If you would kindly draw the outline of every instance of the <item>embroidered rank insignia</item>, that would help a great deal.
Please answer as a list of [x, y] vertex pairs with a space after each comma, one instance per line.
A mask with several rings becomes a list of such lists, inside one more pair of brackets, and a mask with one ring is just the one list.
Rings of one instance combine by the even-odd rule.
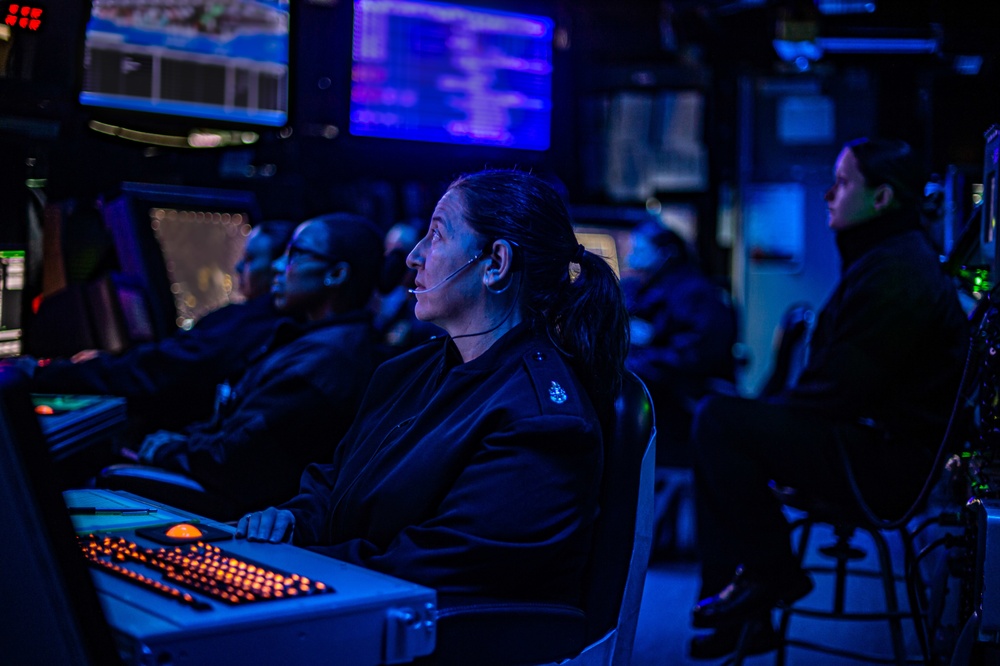
[[552, 381], [549, 390], [550, 399], [557, 404], [563, 404], [567, 399], [567, 395], [564, 389], [556, 381]]

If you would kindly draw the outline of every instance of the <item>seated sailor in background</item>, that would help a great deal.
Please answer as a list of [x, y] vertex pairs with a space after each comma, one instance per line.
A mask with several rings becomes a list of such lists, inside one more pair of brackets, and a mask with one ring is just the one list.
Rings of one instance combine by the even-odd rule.
[[675, 232], [655, 221], [638, 226], [631, 235], [632, 249], [629, 255], [629, 274], [622, 282], [629, 310], [631, 327], [630, 348], [625, 365], [643, 379], [651, 394], [657, 413], [657, 464], [688, 467], [692, 463], [688, 443], [694, 407], [698, 399], [711, 392], [735, 394], [735, 365], [733, 347], [737, 340], [736, 319], [728, 294], [701, 272], [686, 241]]
[[813, 584], [792, 555], [788, 523], [768, 481], [803, 492], [857, 515], [875, 515], [886, 520], [903, 516], [920, 496], [944, 434], [955, 398], [968, 343], [968, 326], [957, 295], [921, 225], [919, 207], [924, 182], [919, 162], [907, 144], [897, 141], [859, 139], [846, 144], [836, 162], [834, 183], [826, 195], [830, 223], [842, 261], [842, 277], [819, 315], [810, 344], [806, 366], [795, 383], [765, 401], [713, 395], [700, 403], [693, 426], [698, 534], [702, 563], [702, 601], [694, 608], [694, 625], [718, 630], [691, 643], [693, 656], [716, 657], [734, 649], [742, 622], [760, 620], [760, 636], [750, 636], [750, 651], [766, 646], [772, 606], [792, 602], [808, 593]]
[[395, 223], [386, 233], [385, 261], [378, 289], [373, 301], [375, 312], [374, 325], [379, 334], [387, 357], [399, 354], [435, 336], [443, 334], [442, 330], [432, 324], [421, 321], [414, 316], [415, 296], [410, 292], [416, 272], [406, 264], [410, 252], [423, 235], [426, 224], [418, 228], [416, 221]]
[[442, 327], [448, 334], [385, 362], [376, 372], [355, 423], [337, 448], [331, 464], [309, 465], [297, 496], [279, 507], [247, 515], [238, 522], [237, 537], [276, 542], [287, 539], [330, 556], [435, 588], [444, 607], [455, 597], [544, 602], [580, 606], [584, 571], [588, 562], [602, 470], [602, 417], [611, 413], [622, 375], [628, 339], [628, 321], [621, 288], [607, 262], [578, 245], [563, 201], [549, 185], [524, 171], [490, 170], [457, 178], [438, 201], [428, 232], [408, 256], [415, 271], [416, 317]]
[[226, 305], [204, 316], [190, 330], [178, 330], [176, 335], [158, 342], [141, 344], [116, 355], [100, 352], [82, 352], [69, 359], [56, 359], [43, 364], [29, 363], [33, 392], [113, 395], [127, 398], [131, 425], [138, 437], [159, 428], [177, 428], [211, 416], [217, 384], [242, 374], [250, 356], [264, 345], [283, 316], [274, 307], [270, 293], [272, 262], [281, 255], [296, 225], [291, 221], [275, 220], [263, 222], [254, 227], [247, 238], [243, 256], [234, 269], [239, 274], [239, 289], [245, 299], [244, 303]]
[[374, 335], [367, 305], [380, 270], [383, 252], [381, 231], [365, 218], [340, 212], [304, 221], [297, 229], [283, 256], [274, 262], [275, 275], [272, 290], [276, 310], [296, 319], [279, 324], [270, 341], [250, 360], [246, 372], [221, 400], [213, 419], [195, 424], [180, 433], [161, 431], [146, 437], [138, 452], [140, 462], [187, 473], [214, 495], [225, 498], [240, 511], [263, 507], [296, 495], [300, 475], [309, 461], [331, 459], [333, 447], [351, 423], [375, 366]]

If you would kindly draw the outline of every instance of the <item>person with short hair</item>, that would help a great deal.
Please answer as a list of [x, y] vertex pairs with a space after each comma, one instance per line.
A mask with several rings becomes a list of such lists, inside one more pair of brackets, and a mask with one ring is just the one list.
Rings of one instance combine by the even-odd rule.
[[747, 639], [750, 652], [770, 649], [770, 608], [795, 601], [809, 592], [813, 583], [792, 554], [788, 523], [768, 481], [799, 490], [853, 514], [895, 519], [904, 515], [921, 495], [946, 430], [958, 388], [969, 338], [968, 323], [952, 285], [920, 222], [919, 205], [924, 187], [920, 162], [905, 142], [864, 138], [846, 143], [836, 161], [833, 185], [826, 194], [829, 223], [842, 259], [841, 277], [817, 319], [804, 369], [792, 385], [761, 401], [714, 395], [698, 404], [692, 434], [695, 463], [697, 528], [702, 568], [702, 599], [693, 610], [694, 626], [717, 630], [691, 642], [692, 657], [715, 658], [734, 650], [743, 623], [760, 621], [761, 631]]
[[271, 338], [250, 361], [240, 381], [227, 385], [214, 416], [179, 433], [163, 431], [147, 436], [137, 453], [141, 463], [162, 467], [189, 475], [227, 505], [218, 509], [235, 517], [241, 512], [289, 499], [297, 492], [299, 477], [308, 462], [331, 458], [334, 444], [349, 428], [376, 364], [375, 337], [367, 305], [381, 269], [383, 242], [382, 231], [363, 216], [335, 212], [299, 224], [283, 255], [272, 264], [275, 272], [271, 293], [277, 310], [291, 318], [276, 328]]
[[737, 341], [737, 320], [728, 292], [704, 274], [686, 240], [673, 230], [655, 221], [641, 224], [632, 230], [627, 275], [622, 281], [630, 314], [631, 342], [626, 365], [641, 378], [649, 389], [657, 415], [657, 465], [688, 468], [692, 463], [689, 442], [694, 406], [705, 394], [720, 392], [735, 395], [736, 367], [733, 347]]
[[415, 271], [405, 263], [410, 252], [423, 235], [426, 225], [420, 225], [415, 221], [404, 221], [392, 225], [386, 233], [386, 254], [382, 277], [372, 304], [375, 313], [374, 324], [381, 338], [382, 345], [387, 358], [406, 351], [427, 340], [444, 332], [432, 324], [419, 321], [414, 315], [415, 295], [411, 293]]
[[428, 231], [407, 259], [415, 272], [416, 317], [439, 326], [448, 334], [385, 362], [375, 374], [354, 425], [340, 443], [331, 463], [311, 465], [302, 476], [299, 494], [281, 506], [245, 516], [238, 522], [237, 537], [274, 542], [286, 540], [342, 560], [435, 588], [441, 605], [464, 599], [528, 601], [580, 608], [597, 507], [603, 460], [602, 419], [610, 416], [621, 384], [628, 341], [628, 317], [619, 283], [609, 264], [577, 243], [566, 207], [556, 191], [535, 176], [516, 170], [490, 170], [460, 177], [449, 186], [435, 208]]

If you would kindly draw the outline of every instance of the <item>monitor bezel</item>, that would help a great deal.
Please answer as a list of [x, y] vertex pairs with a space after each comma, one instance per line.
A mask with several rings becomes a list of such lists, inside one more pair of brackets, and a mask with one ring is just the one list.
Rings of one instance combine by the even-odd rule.
[[554, 126], [554, 107], [556, 92], [555, 82], [557, 54], [555, 39], [557, 22], [554, 16], [536, 11], [524, 11], [519, 8], [496, 6], [483, 6], [473, 2], [442, 2], [438, 0], [400, 0], [416, 5], [431, 8], [451, 8], [488, 15], [513, 17], [538, 20], [546, 23], [549, 45], [549, 82], [546, 100], [546, 121], [544, 145], [529, 145], [524, 142], [505, 143], [497, 141], [479, 141], [472, 139], [429, 138], [431, 130], [425, 127], [397, 132], [372, 130], [366, 131], [355, 126], [353, 116], [355, 110], [354, 95], [357, 84], [354, 79], [353, 68], [357, 63], [355, 50], [360, 32], [359, 24], [358, 4], [367, 0], [353, 0], [352, 25], [352, 41], [349, 53], [351, 73], [348, 77], [348, 91], [347, 116], [345, 120], [348, 135], [355, 139], [371, 139], [392, 142], [413, 142], [423, 145], [436, 145], [455, 148], [487, 148], [517, 151], [528, 153], [543, 153], [551, 149], [553, 142]]
[[[225, 131], [247, 131], [259, 133], [277, 131], [292, 124], [295, 112], [297, 45], [296, 15], [298, 11], [289, 0], [287, 8], [288, 15], [287, 60], [286, 112], [281, 122], [270, 122], [250, 117], [234, 120], [221, 116], [182, 112], [160, 112], [155, 109], [125, 109], [102, 103], [87, 103], [83, 102], [85, 74], [84, 58], [87, 46], [87, 35], [91, 12], [89, 6], [81, 22], [76, 73], [72, 97], [77, 112], [89, 122], [94, 130], [99, 127], [102, 134], [115, 134], [124, 139], [141, 142], [156, 143], [172, 138], [187, 137], [200, 132]], [[190, 147], [205, 148], [204, 144]], [[230, 143], [223, 143], [220, 147], [227, 147]], [[180, 144], [168, 143], [173, 146]]]
[[147, 212], [149, 208], [182, 206], [214, 212], [239, 212], [248, 215], [247, 224], [252, 226], [262, 219], [256, 196], [252, 191], [160, 184], [126, 182], [121, 185], [121, 194], [105, 207], [105, 221], [112, 233], [119, 258], [120, 273], [114, 278], [130, 288], [144, 290], [155, 340], [170, 337], [178, 332], [176, 304], [164, 253], [149, 224]]

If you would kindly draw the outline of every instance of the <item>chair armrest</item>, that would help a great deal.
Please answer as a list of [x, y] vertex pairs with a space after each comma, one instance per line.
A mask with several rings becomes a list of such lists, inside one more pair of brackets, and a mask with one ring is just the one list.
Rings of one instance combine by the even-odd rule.
[[97, 486], [113, 490], [123, 490], [179, 509], [224, 522], [238, 519], [242, 512], [228, 500], [213, 494], [205, 489], [199, 482], [181, 473], [157, 467], [131, 464], [116, 464], [103, 469], [97, 478]]

